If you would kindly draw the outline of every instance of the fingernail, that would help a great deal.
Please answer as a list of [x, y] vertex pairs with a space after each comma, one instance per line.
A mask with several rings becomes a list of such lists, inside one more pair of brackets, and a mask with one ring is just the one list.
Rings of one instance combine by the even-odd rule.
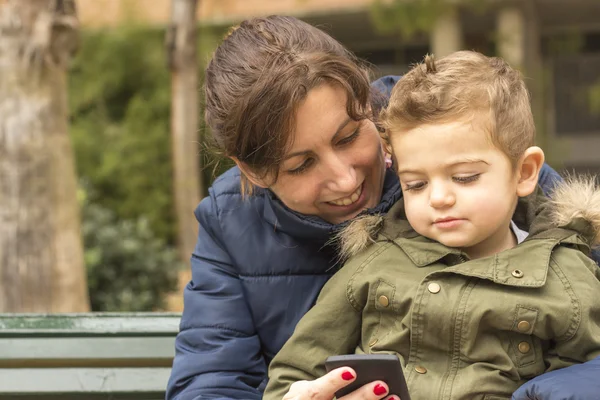
[[386, 393], [387, 391], [387, 390], [383, 385], [379, 384], [378, 384], [374, 387], [373, 391], [375, 395], [382, 395]]
[[354, 375], [350, 372], [348, 371], [346, 371], [342, 373], [342, 379], [346, 380], [347, 381], [354, 379]]

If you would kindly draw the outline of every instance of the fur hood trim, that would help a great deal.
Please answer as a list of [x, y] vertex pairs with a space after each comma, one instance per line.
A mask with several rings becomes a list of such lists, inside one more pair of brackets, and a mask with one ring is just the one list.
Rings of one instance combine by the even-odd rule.
[[377, 236], [383, 227], [384, 217], [378, 213], [374, 215], [366, 215], [358, 217], [353, 220], [333, 237], [332, 241], [338, 245], [340, 258], [343, 261], [367, 248], [370, 244], [374, 243]]
[[588, 225], [588, 229], [584, 232], [580, 232], [581, 234], [591, 247], [600, 246], [600, 189], [596, 177], [588, 175], [578, 176], [571, 175], [566, 177], [564, 181], [557, 184], [553, 190], [550, 199], [552, 220], [555, 225], [559, 227], [566, 227], [577, 219], [584, 220]]

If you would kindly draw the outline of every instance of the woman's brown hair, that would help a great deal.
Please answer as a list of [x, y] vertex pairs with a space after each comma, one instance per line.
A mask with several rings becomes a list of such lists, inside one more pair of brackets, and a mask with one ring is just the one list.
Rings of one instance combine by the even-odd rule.
[[[211, 130], [216, 145], [225, 156], [235, 158], [259, 179], [269, 179], [272, 183], [276, 181], [281, 161], [291, 142], [291, 135], [295, 125], [296, 110], [311, 89], [325, 83], [337, 85], [345, 90], [347, 97], [347, 112], [352, 119], [359, 120], [369, 115], [370, 89], [368, 69], [337, 41], [323, 31], [293, 17], [281, 16], [271, 16], [244, 21], [227, 36], [217, 49], [207, 67], [205, 86], [206, 104], [205, 119]], [[252, 186], [242, 173], [242, 193], [252, 193]]]

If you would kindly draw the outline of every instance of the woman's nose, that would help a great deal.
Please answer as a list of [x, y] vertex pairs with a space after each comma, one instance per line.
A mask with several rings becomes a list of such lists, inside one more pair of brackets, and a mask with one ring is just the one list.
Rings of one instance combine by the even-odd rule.
[[341, 194], [349, 194], [357, 188], [358, 184], [356, 175], [356, 171], [352, 165], [337, 158], [330, 163], [329, 168], [327, 168], [328, 178], [330, 189]]
[[430, 196], [430, 206], [434, 208], [442, 208], [454, 205], [455, 201], [455, 196], [448, 186], [443, 184], [436, 184], [430, 183], [431, 187]]

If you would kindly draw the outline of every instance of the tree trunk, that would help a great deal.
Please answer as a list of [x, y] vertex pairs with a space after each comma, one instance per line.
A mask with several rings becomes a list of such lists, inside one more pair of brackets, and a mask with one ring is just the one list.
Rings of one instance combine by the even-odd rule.
[[0, 0], [0, 312], [73, 312], [88, 311], [89, 307], [77, 197], [77, 185], [73, 154], [68, 133], [68, 117], [66, 72], [68, 63], [77, 46], [77, 20], [74, 0]]
[[200, 170], [198, 138], [198, 82], [196, 34], [196, 20], [197, 0], [172, 0], [172, 21], [168, 31], [166, 41], [168, 56], [168, 62], [172, 75], [172, 96], [171, 117], [172, 151], [174, 174], [174, 187], [176, 214], [178, 229], [178, 248], [181, 259], [187, 262], [193, 251], [197, 235], [197, 223], [193, 216], [193, 211], [199, 202], [202, 184], [202, 175]]

